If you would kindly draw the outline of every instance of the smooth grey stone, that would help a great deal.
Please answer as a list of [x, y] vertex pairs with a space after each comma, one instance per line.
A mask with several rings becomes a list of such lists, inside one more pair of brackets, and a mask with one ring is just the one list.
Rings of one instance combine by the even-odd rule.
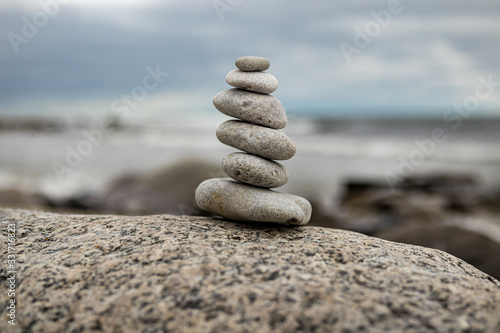
[[276, 129], [284, 128], [287, 124], [287, 116], [281, 102], [275, 97], [271, 95], [267, 95], [234, 88], [226, 90], [220, 92], [214, 96], [213, 101], [214, 106], [221, 112], [229, 116], [268, 127]]
[[222, 143], [255, 155], [266, 158], [276, 160], [287, 160], [293, 157], [296, 152], [296, 147], [286, 134], [278, 130], [273, 129], [236, 120], [230, 120], [221, 124], [216, 131], [216, 136]]
[[297, 204], [296, 199], [282, 193], [237, 182], [233, 180], [225, 178], [212, 178], [201, 183], [196, 190], [195, 196], [196, 202], [200, 208], [212, 213], [229, 219], [246, 221], [267, 222], [272, 222], [286, 224], [304, 225], [309, 221], [301, 206]]
[[275, 91], [278, 87], [278, 80], [271, 74], [263, 72], [245, 72], [237, 69], [228, 73], [226, 77], [226, 82], [230, 85], [234, 87], [250, 91], [252, 91], [264, 94], [269, 94]]
[[304, 221], [306, 221], [304, 224], [308, 223], [312, 215], [312, 207], [309, 201], [299, 196], [286, 193], [281, 193], [285, 196], [295, 201], [296, 204], [301, 208], [304, 213], [305, 216]]
[[269, 160], [256, 156], [245, 153], [232, 153], [225, 157], [222, 162], [222, 169], [228, 176], [238, 181], [252, 185], [267, 188], [273, 188], [283, 186], [288, 180], [288, 172], [284, 166], [277, 162]]
[[241, 70], [244, 71], [263, 71], [267, 70], [270, 66], [270, 61], [267, 59], [262, 57], [252, 56], [244, 56], [239, 58], [235, 61], [235, 63], [236, 67]]

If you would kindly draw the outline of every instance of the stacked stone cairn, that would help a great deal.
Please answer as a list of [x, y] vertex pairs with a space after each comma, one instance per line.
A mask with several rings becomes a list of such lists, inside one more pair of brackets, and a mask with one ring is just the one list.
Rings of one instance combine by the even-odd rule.
[[311, 215], [311, 205], [306, 199], [290, 194], [276, 192], [270, 189], [284, 185], [288, 180], [288, 171], [284, 166], [273, 160], [287, 160], [293, 157], [297, 149], [288, 136], [281, 131], [287, 124], [287, 117], [281, 102], [270, 94], [278, 88], [278, 80], [271, 74], [264, 72], [270, 65], [269, 60], [261, 57], [247, 56], [238, 58], [235, 63], [237, 68], [226, 75], [226, 82], [235, 88], [222, 91], [214, 97], [213, 102], [216, 108], [224, 114], [239, 119], [226, 121], [220, 125], [216, 132], [216, 136], [222, 143], [243, 151], [229, 154], [223, 159], [222, 168], [230, 178], [215, 178], [204, 181], [197, 188], [195, 197], [199, 207], [216, 215], [233, 220], [263, 222], [271, 222], [283, 224], [304, 225], [309, 222]]

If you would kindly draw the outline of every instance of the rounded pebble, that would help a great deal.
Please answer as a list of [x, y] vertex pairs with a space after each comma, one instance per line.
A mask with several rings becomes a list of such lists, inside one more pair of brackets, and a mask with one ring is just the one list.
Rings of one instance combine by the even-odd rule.
[[301, 208], [304, 213], [305, 216], [304, 221], [302, 225], [304, 225], [308, 223], [309, 222], [312, 215], [312, 207], [309, 201], [304, 198], [301, 197], [296, 195], [285, 193], [283, 193], [283, 195], [295, 201], [296, 204]]
[[237, 220], [263, 222], [271, 222], [285, 224], [303, 225], [307, 223], [306, 215], [299, 204], [289, 195], [245, 184], [239, 183], [230, 179], [218, 178], [213, 178], [205, 181], [200, 184], [196, 190], [195, 196], [196, 202], [199, 207], [214, 214], [230, 219]]
[[252, 185], [267, 188], [275, 188], [284, 185], [288, 180], [288, 172], [284, 166], [279, 163], [256, 156], [244, 153], [233, 153], [228, 155], [223, 159], [222, 166], [223, 171], [230, 177], [238, 181]]
[[276, 129], [284, 128], [287, 124], [287, 116], [281, 103], [275, 96], [257, 93], [234, 88], [222, 91], [215, 95], [213, 99], [214, 106], [221, 112], [229, 116], [268, 127]]
[[278, 87], [278, 80], [271, 74], [263, 72], [245, 72], [237, 69], [228, 73], [226, 77], [226, 82], [231, 86], [245, 90], [256, 92], [264, 94], [269, 94], [275, 91]]
[[262, 57], [252, 56], [244, 56], [239, 58], [235, 61], [235, 63], [236, 67], [241, 70], [244, 71], [263, 71], [267, 70], [270, 66], [270, 61], [267, 59]]
[[296, 152], [296, 147], [286, 134], [278, 130], [273, 129], [236, 120], [230, 120], [221, 124], [216, 131], [216, 136], [222, 143], [255, 155], [266, 158], [276, 160], [287, 160], [293, 157]]

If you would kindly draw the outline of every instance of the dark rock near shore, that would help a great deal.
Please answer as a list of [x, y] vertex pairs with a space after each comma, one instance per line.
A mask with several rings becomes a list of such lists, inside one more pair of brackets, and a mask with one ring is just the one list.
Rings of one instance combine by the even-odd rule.
[[[102, 331], [107, 332], [181, 332], [192, 331], [215, 332], [328, 332], [390, 331], [447, 332], [498, 332], [500, 328], [500, 282], [453, 256], [438, 250], [390, 242], [348, 231], [314, 227], [290, 227], [265, 224], [235, 223], [211, 218], [166, 215], [136, 217], [84, 215], [62, 215], [32, 211], [0, 210], [2, 230], [9, 224], [17, 224], [17, 249], [16, 301], [21, 305], [17, 309], [15, 331], [54, 332]], [[3, 319], [0, 323], [0, 331], [8, 332], [13, 328]], [[7, 293], [0, 293], [0, 303], [7, 304]], [[5, 238], [0, 248], [5, 254], [7, 242]], [[4, 265], [0, 272], [2, 279], [7, 277]], [[6, 318], [6, 307], [1, 307], [1, 317]]]
[[500, 255], [500, 221], [498, 223], [500, 191], [496, 189], [482, 190], [470, 175], [435, 175], [410, 177], [393, 189], [383, 182], [354, 180], [347, 182], [338, 204], [327, 209], [317, 204], [314, 208], [311, 224], [315, 225], [352, 230], [389, 240], [441, 249], [472, 264], [496, 278], [500, 278], [498, 259]]
[[44, 207], [45, 203], [44, 199], [39, 195], [17, 189], [11, 188], [4, 189], [0, 189], [0, 208], [12, 208], [35, 209], [40, 209]]
[[104, 193], [85, 193], [60, 202], [47, 199], [50, 207], [58, 209], [74, 209], [78, 211], [88, 211], [97, 213], [136, 215], [146, 215], [167, 213], [172, 214], [207, 215], [195, 203], [195, 189], [205, 179], [224, 175], [220, 166], [206, 162], [192, 159], [188, 159], [147, 174], [133, 174], [120, 176], [110, 183]]

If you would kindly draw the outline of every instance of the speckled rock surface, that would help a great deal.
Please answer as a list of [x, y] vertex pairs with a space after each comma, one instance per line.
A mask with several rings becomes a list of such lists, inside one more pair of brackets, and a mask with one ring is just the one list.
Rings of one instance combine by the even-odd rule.
[[275, 91], [278, 87], [279, 83], [277, 79], [272, 74], [264, 72], [247, 72], [236, 69], [228, 73], [226, 77], [226, 82], [233, 87], [255, 92], [265, 94], [269, 94]]
[[280, 131], [261, 126], [255, 125], [240, 121], [234, 120], [230, 120], [221, 124], [216, 131], [216, 136], [222, 143], [255, 155], [274, 160], [286, 160], [292, 158], [296, 152], [296, 147], [287, 135]]
[[[500, 332], [500, 283], [459, 259], [438, 250], [390, 242], [347, 231], [314, 227], [294, 227], [230, 222], [208, 218], [166, 215], [138, 217], [114, 216], [62, 215], [30, 211], [2, 210], [0, 216], [3, 231], [10, 222], [17, 225], [17, 300], [19, 304], [15, 328], [6, 322], [6, 306], [1, 307], [0, 332], [7, 332], [277, 332]], [[7, 293], [2, 289], [0, 303], [6, 305]], [[6, 252], [6, 240], [2, 233], [1, 252]], [[5, 264], [0, 271], [2, 279], [6, 278]]]
[[244, 71], [263, 71], [267, 70], [270, 66], [270, 61], [267, 59], [262, 57], [252, 56], [243, 56], [238, 58], [235, 62], [236, 67], [241, 70]]
[[275, 129], [281, 129], [285, 127], [288, 122], [286, 113], [280, 101], [275, 96], [256, 93], [234, 88], [222, 91], [215, 95], [213, 101], [214, 106], [221, 112], [229, 116]]
[[201, 183], [196, 190], [195, 196], [196, 202], [200, 208], [212, 213], [229, 219], [243, 221], [270, 222], [285, 224], [304, 225], [308, 223], [310, 219], [312, 210], [311, 206], [307, 200], [303, 199], [297, 202], [299, 197], [249, 185], [237, 182], [229, 178], [212, 178]]
[[284, 166], [277, 162], [269, 160], [256, 156], [244, 153], [231, 153], [224, 158], [222, 162], [222, 169], [228, 176], [238, 181], [259, 187], [272, 188], [283, 186], [288, 180], [289, 175], [287, 170]]

